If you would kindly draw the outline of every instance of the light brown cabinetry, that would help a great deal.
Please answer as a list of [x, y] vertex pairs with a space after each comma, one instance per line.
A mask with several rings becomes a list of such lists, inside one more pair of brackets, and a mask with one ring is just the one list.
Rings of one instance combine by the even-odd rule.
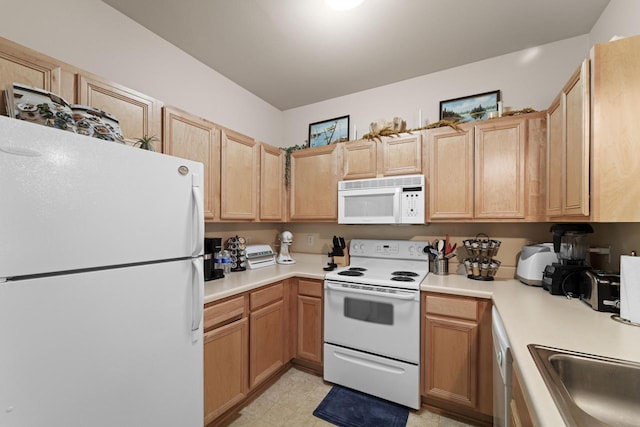
[[421, 389], [424, 402], [448, 412], [484, 422], [490, 420], [492, 415], [492, 349], [491, 326], [491, 302], [488, 300], [431, 293], [422, 293], [422, 346]]
[[250, 323], [249, 327], [250, 339], [249, 382], [250, 388], [254, 388], [289, 361], [285, 359], [287, 341], [285, 335], [286, 320], [287, 318], [284, 300], [284, 282], [279, 282], [273, 285], [249, 293], [250, 303]]
[[322, 333], [323, 323], [323, 282], [320, 280], [304, 279], [300, 278], [298, 282], [297, 309], [297, 346], [296, 357], [300, 359], [320, 365], [323, 359], [323, 337]]
[[363, 140], [343, 143], [343, 180], [371, 178], [385, 176], [416, 174], [422, 173], [422, 139], [421, 134], [409, 134], [396, 137], [385, 137], [380, 140]]
[[163, 123], [165, 143], [165, 152], [171, 155], [204, 163], [204, 208], [205, 220], [219, 219], [220, 213], [218, 201], [220, 197], [220, 177], [219, 173], [220, 161], [220, 131], [214, 124], [173, 107], [164, 107], [163, 112]]
[[510, 425], [514, 427], [532, 427], [534, 426], [528, 406], [525, 400], [519, 377], [517, 370], [513, 366], [512, 371], [512, 398], [510, 402], [511, 416]]
[[598, 222], [640, 222], [640, 210], [637, 205], [640, 198], [640, 186], [637, 181], [640, 176], [640, 151], [637, 146], [640, 139], [640, 127], [637, 123], [640, 115], [640, 80], [638, 73], [640, 67], [640, 35], [611, 42], [595, 45], [591, 52], [591, 79], [592, 83], [591, 104], [591, 220]]
[[574, 73], [569, 81], [547, 111], [548, 138], [546, 159], [547, 163], [547, 216], [589, 216], [589, 158], [590, 136], [590, 116], [589, 105], [590, 97], [589, 74], [589, 61], [587, 58]]
[[340, 144], [331, 145], [296, 151], [291, 154], [290, 209], [290, 219], [294, 221], [307, 220], [337, 221], [337, 186], [339, 174], [340, 156]]
[[245, 398], [248, 390], [248, 320], [245, 315], [245, 296], [239, 296], [222, 302], [209, 305], [204, 309], [204, 348], [203, 352], [204, 386], [204, 421], [205, 425]]
[[144, 94], [95, 76], [81, 73], [78, 77], [78, 102], [83, 105], [91, 106], [112, 114], [118, 119], [123, 135], [128, 143], [133, 143], [138, 138], [145, 136], [154, 136], [159, 140], [154, 143], [156, 152], [163, 152], [163, 141], [161, 115], [162, 103]]
[[261, 221], [283, 221], [285, 217], [284, 172], [284, 152], [279, 148], [262, 143], [260, 145], [260, 185], [259, 198], [260, 202], [259, 217]]
[[228, 129], [222, 129], [221, 134], [221, 197], [220, 201], [221, 207], [221, 220], [255, 220], [257, 216], [258, 178], [260, 149], [258, 143], [249, 137]]
[[0, 114], [6, 114], [3, 91], [11, 87], [13, 83], [17, 83], [52, 92], [59, 95], [69, 102], [76, 102], [75, 81], [75, 73], [66, 64], [3, 38], [0, 38]]
[[462, 125], [460, 130], [443, 128], [425, 131], [428, 170], [429, 194], [429, 217], [430, 221], [447, 220], [539, 220], [542, 215], [543, 150], [546, 146], [545, 118], [543, 113], [534, 113], [526, 116], [488, 120], [473, 125], [469, 124]]

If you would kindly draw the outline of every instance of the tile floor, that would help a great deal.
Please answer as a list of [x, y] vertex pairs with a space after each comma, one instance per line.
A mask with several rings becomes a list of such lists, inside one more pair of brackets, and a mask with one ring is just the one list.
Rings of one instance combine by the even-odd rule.
[[[322, 378], [302, 371], [292, 367], [272, 386], [249, 405], [241, 410], [240, 417], [232, 422], [228, 427], [261, 427], [300, 426], [309, 427], [332, 426], [332, 424], [313, 416], [313, 412], [328, 392], [332, 386], [324, 382]], [[468, 425], [421, 409], [420, 411], [410, 411], [406, 427], [468, 427]]]

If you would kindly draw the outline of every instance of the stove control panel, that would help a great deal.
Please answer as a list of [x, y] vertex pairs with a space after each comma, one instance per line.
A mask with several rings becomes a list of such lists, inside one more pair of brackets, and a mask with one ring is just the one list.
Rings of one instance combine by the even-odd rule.
[[402, 259], [411, 260], [420, 260], [424, 259], [428, 260], [428, 256], [422, 251], [427, 243], [419, 241], [387, 240], [363, 239], [352, 239], [350, 243], [350, 256], [358, 256], [380, 258]]

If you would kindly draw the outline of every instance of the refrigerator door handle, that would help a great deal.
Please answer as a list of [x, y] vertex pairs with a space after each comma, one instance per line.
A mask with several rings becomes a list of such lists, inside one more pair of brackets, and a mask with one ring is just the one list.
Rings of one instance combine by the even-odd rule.
[[[194, 258], [192, 261], [193, 270], [192, 283], [192, 315], [191, 330], [194, 332], [199, 330], [201, 326], [203, 311], [204, 278], [202, 262], [202, 258]], [[197, 337], [194, 333], [194, 341], [198, 340]]]
[[192, 192], [196, 207], [197, 216], [196, 225], [197, 228], [195, 240], [194, 251], [192, 255], [196, 256], [200, 254], [203, 250], [204, 242], [204, 204], [202, 192], [201, 187], [197, 186], [192, 186]]

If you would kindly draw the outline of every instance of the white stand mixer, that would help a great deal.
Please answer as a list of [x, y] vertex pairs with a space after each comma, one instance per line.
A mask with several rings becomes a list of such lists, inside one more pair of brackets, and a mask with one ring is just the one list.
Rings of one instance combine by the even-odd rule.
[[276, 260], [277, 264], [294, 264], [295, 260], [290, 256], [289, 251], [289, 247], [292, 243], [293, 237], [292, 233], [288, 231], [284, 231], [279, 235], [280, 245], [280, 250]]

